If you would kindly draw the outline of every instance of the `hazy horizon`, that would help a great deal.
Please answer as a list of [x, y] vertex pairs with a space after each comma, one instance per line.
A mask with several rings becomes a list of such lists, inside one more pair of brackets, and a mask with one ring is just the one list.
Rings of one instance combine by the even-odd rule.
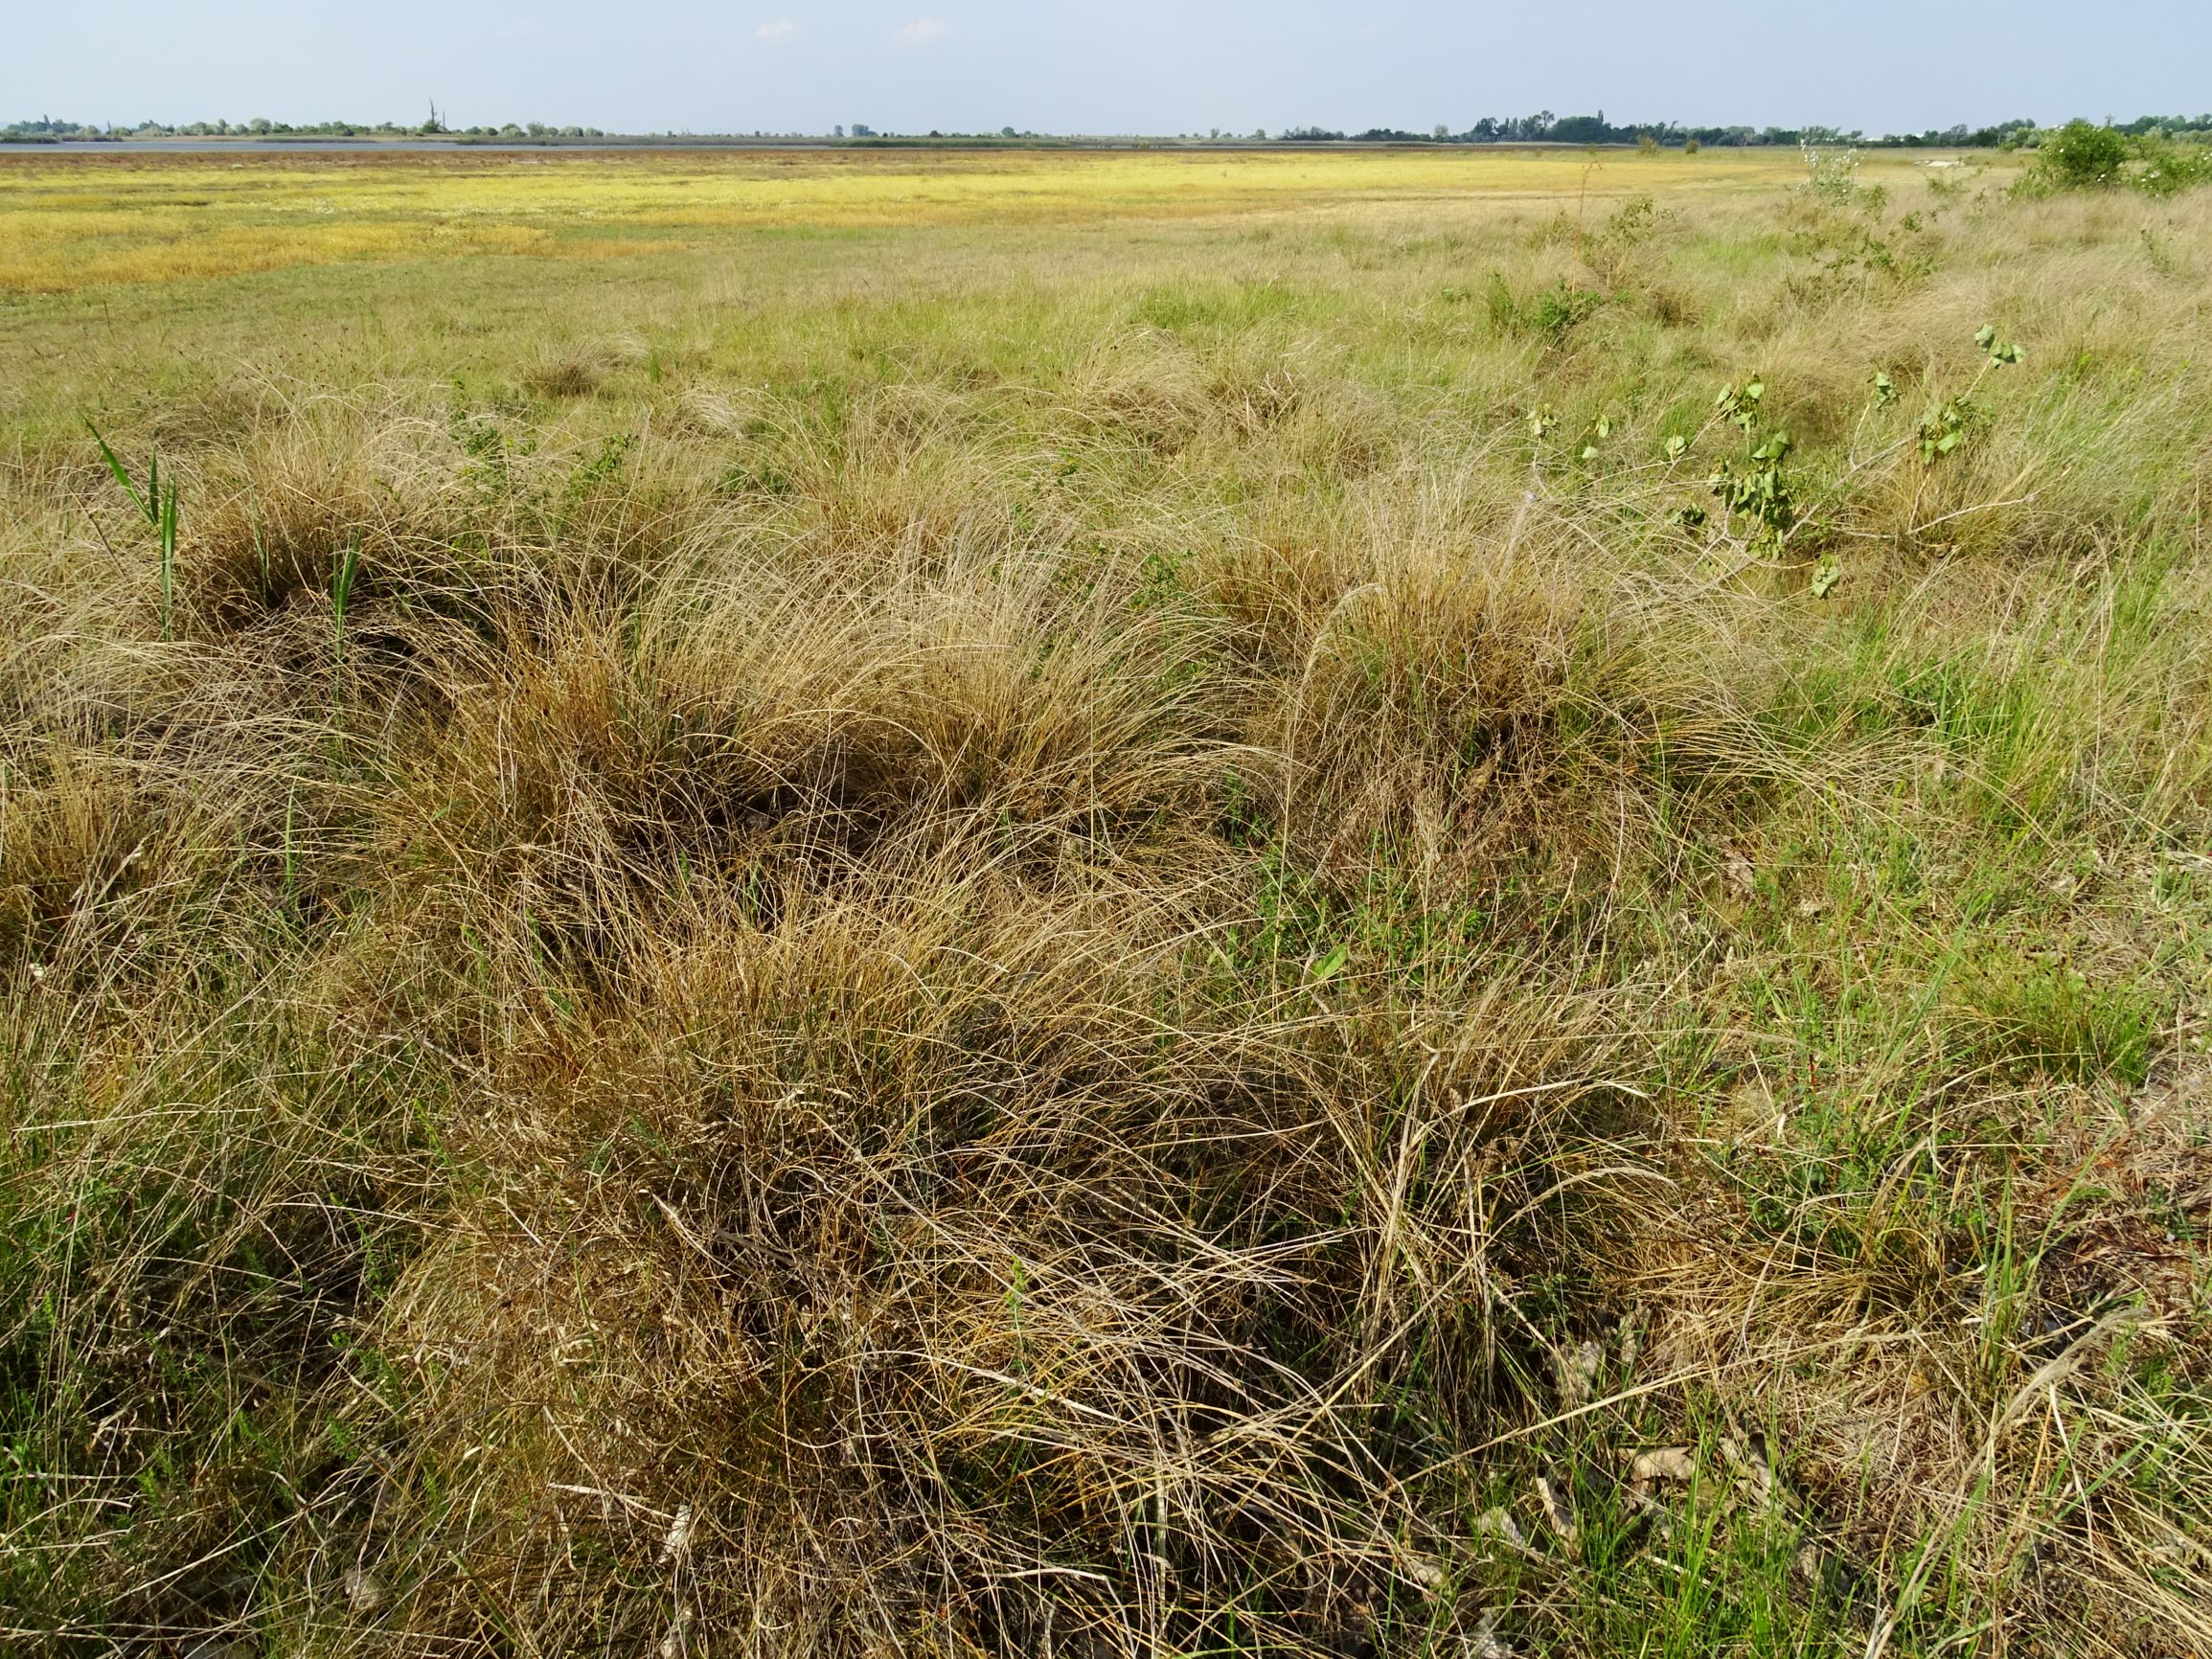
[[0, 121], [51, 117], [103, 125], [249, 119], [421, 123], [433, 101], [451, 126], [536, 121], [624, 131], [820, 132], [857, 122], [891, 130], [1165, 133], [1305, 126], [1463, 129], [1481, 116], [1606, 113], [1613, 122], [1823, 125], [1879, 133], [2030, 117], [2041, 122], [2196, 112], [2212, 103], [2201, 63], [2212, 60], [2212, 7], [2161, 0], [2129, 9], [2124, 30], [2086, 8], [2044, 1], [1937, 9], [1869, 0], [1849, 20], [1732, 1], [1696, 13], [1599, 0], [1567, 24], [1525, 9], [1389, 0], [1361, 9], [1308, 1], [1019, 7], [1005, 0], [870, 0], [831, 8], [783, 0], [743, 7], [682, 0], [642, 0], [618, 20], [578, 0], [550, 0], [476, 13], [402, 0], [369, 12], [309, 13], [267, 0], [234, 0], [192, 9], [118, 0], [97, 17], [8, 2], [14, 51], [0, 67]]

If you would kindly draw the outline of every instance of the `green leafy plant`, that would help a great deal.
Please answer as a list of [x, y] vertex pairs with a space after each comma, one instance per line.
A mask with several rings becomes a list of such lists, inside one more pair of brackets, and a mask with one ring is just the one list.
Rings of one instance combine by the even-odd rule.
[[1731, 517], [1749, 520], [1749, 542], [1778, 551], [1800, 520], [1791, 483], [1784, 467], [1793, 443], [1786, 431], [1775, 430], [1751, 443], [1757, 437], [1766, 387], [1762, 378], [1752, 377], [1740, 388], [1732, 383], [1724, 387], [1715, 401], [1720, 417], [1743, 430], [1750, 448], [1742, 465], [1722, 458], [1706, 482]]
[[1585, 239], [1581, 251], [1584, 262], [1596, 274], [1608, 289], [1618, 293], [1637, 284], [1636, 250], [1652, 238], [1661, 219], [1654, 198], [1647, 193], [1629, 197], [1608, 218], [1602, 227]]
[[1858, 177], [1861, 160], [1856, 148], [1835, 149], [1801, 141], [1800, 151], [1808, 171], [1802, 190], [1810, 200], [1843, 210], [1878, 213], [1887, 202], [1887, 193], [1881, 186], [1862, 184]]
[[2113, 128], [2076, 119], [2044, 140], [2041, 147], [2039, 173], [2051, 185], [2064, 189], [2102, 188], [2119, 182], [2131, 151], [2127, 137]]
[[[1983, 379], [1995, 368], [2018, 365], [2024, 360], [2025, 351], [2018, 343], [2000, 338], [1994, 325], [1985, 324], [1975, 332], [1974, 343], [1986, 355], [1981, 369], [1969, 388], [1937, 399], [1916, 424], [1915, 437], [1924, 465], [1931, 465], [1959, 448], [1979, 416], [1973, 399]], [[1883, 402], [1895, 398], [1894, 383], [1888, 383], [1888, 395], [1884, 398], [1881, 387], [1889, 381], [1885, 374], [1877, 376], [1877, 395]]]
[[1747, 434], [1756, 426], [1766, 389], [1763, 379], [1754, 377], [1747, 380], [1741, 389], [1731, 383], [1723, 388], [1715, 400], [1721, 418], [1736, 425]]
[[1745, 517], [1752, 522], [1751, 541], [1779, 548], [1796, 522], [1796, 506], [1790, 479], [1783, 468], [1792, 443], [1788, 433], [1776, 431], [1751, 449], [1743, 467], [1724, 460], [1718, 464], [1707, 484], [1730, 513]]
[[1950, 454], [1964, 440], [1972, 411], [1970, 399], [1963, 396], [1953, 396], [1929, 408], [1917, 423], [1915, 431], [1923, 464], [1931, 464], [1941, 456]]
[[157, 534], [158, 553], [160, 622], [163, 639], [172, 637], [175, 557], [178, 528], [178, 490], [173, 481], [165, 486], [159, 468], [157, 448], [149, 452], [148, 480], [143, 493], [133, 482], [125, 465], [88, 419], [85, 423], [99, 447], [105, 464], [143, 518]]
[[1605, 301], [1602, 293], [1576, 287], [1562, 279], [1528, 297], [1516, 295], [1502, 274], [1494, 272], [1485, 294], [1485, 307], [1493, 326], [1501, 333], [1539, 338], [1551, 345], [1560, 345], [1576, 327], [1592, 315]]
[[625, 432], [603, 437], [597, 455], [574, 467], [564, 487], [556, 517], [557, 528], [564, 534], [588, 505], [614, 490], [628, 458], [640, 443], [637, 434]]
[[1989, 366], [2017, 365], [2024, 359], [2024, 351], [2017, 343], [2000, 339], [1994, 325], [1985, 324], [1975, 332], [1975, 344], [1987, 353]]
[[2179, 146], [2155, 133], [2137, 140], [2143, 167], [2128, 181], [2135, 188], [2154, 197], [2163, 198], [2212, 180], [2212, 147], [2201, 142]]

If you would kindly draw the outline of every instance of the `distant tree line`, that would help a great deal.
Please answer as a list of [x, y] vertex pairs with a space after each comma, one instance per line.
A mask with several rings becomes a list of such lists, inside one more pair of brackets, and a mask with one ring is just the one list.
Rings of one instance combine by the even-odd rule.
[[[1844, 146], [1867, 148], [2016, 148], [2042, 129], [2028, 117], [1973, 128], [1963, 124], [1918, 133], [1879, 135], [1817, 125], [1798, 127], [1735, 125], [1699, 127], [1671, 122], [1613, 124], [1604, 114], [1558, 116], [1547, 110], [1514, 118], [1485, 117], [1459, 133], [1443, 127], [1425, 133], [1380, 127], [1351, 133], [1310, 126], [1287, 129], [1279, 136], [1283, 142], [1477, 145], [1491, 144], [1654, 145], [1662, 148]], [[2122, 131], [2212, 129], [2212, 115], [2197, 118], [2148, 118]]]
[[132, 138], [270, 137], [389, 139], [418, 137], [462, 139], [596, 139], [609, 136], [596, 127], [576, 125], [557, 126], [536, 122], [493, 126], [449, 127], [435, 116], [414, 126], [391, 122], [358, 123], [336, 120], [308, 124], [293, 124], [260, 118], [235, 123], [224, 120], [171, 125], [148, 120], [129, 126], [78, 123], [51, 118], [16, 122], [0, 128], [0, 142], [122, 141]]
[[[2035, 148], [2050, 131], [2027, 117], [1972, 128], [1964, 124], [1914, 133], [1879, 135], [1826, 126], [1694, 126], [1672, 122], [1614, 124], [1604, 114], [1560, 116], [1543, 109], [1528, 116], [1481, 119], [1461, 132], [1441, 125], [1425, 133], [1379, 126], [1354, 133], [1308, 125], [1241, 137], [1216, 129], [1208, 136], [1194, 134], [1132, 142], [1247, 145], [1252, 142], [1453, 145], [1519, 144], [1656, 146], [1661, 148], [1843, 146], [1867, 148]], [[449, 128], [434, 111], [422, 124], [328, 122], [296, 125], [258, 118], [237, 124], [222, 120], [175, 125], [147, 121], [130, 127], [42, 118], [0, 125], [0, 143], [24, 144], [163, 138], [444, 139], [459, 143], [668, 139], [694, 142], [802, 139], [816, 136], [796, 133], [608, 134], [595, 127], [531, 123]], [[2147, 115], [2109, 128], [2131, 139], [2212, 138], [2212, 113], [2198, 115]], [[925, 140], [969, 143], [1054, 143], [1048, 136], [1006, 128], [977, 135], [931, 130]], [[881, 142], [892, 137], [856, 123], [850, 129], [855, 140]]]
[[[2027, 117], [1978, 126], [1962, 124], [1912, 133], [1878, 135], [1816, 125], [1800, 127], [1693, 126], [1670, 122], [1613, 124], [1603, 113], [1560, 117], [1547, 110], [1519, 118], [1486, 117], [1458, 133], [1441, 125], [1425, 133], [1379, 127], [1354, 133], [1308, 125], [1284, 129], [1276, 138], [1282, 143], [1653, 145], [1665, 148], [1712, 147], [1818, 147], [1983, 148], [2034, 147], [2047, 129]], [[2203, 115], [2146, 116], [2113, 128], [2126, 136], [2212, 137], [2212, 112]]]

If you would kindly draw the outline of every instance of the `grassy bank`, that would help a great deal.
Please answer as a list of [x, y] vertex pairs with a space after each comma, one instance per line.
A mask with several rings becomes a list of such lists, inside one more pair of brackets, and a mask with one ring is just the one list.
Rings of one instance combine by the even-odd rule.
[[[2194, 1653], [2208, 1645], [2212, 642], [2203, 594], [2212, 204], [2085, 193], [2021, 200], [1974, 168], [1737, 177], [1723, 157], [1314, 156], [1211, 157], [852, 158], [799, 160], [0, 161], [0, 1011], [9, 1060], [0, 1220], [0, 1602], [11, 1637], [81, 1653]], [[104, 463], [88, 420], [143, 489], [152, 453], [179, 497], [174, 561]]]

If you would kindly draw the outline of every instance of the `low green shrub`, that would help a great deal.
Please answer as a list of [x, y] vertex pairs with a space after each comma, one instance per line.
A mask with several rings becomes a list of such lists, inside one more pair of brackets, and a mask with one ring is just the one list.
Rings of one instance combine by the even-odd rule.
[[2139, 141], [2144, 167], [2130, 182], [2152, 196], [2162, 197], [2212, 181], [2212, 146], [2198, 143], [2177, 144], [2156, 136]]
[[2040, 150], [2041, 171], [2057, 187], [2067, 189], [2098, 188], [2119, 183], [2130, 155], [2129, 140], [2117, 130], [2078, 119], [2068, 123], [2044, 141]]

